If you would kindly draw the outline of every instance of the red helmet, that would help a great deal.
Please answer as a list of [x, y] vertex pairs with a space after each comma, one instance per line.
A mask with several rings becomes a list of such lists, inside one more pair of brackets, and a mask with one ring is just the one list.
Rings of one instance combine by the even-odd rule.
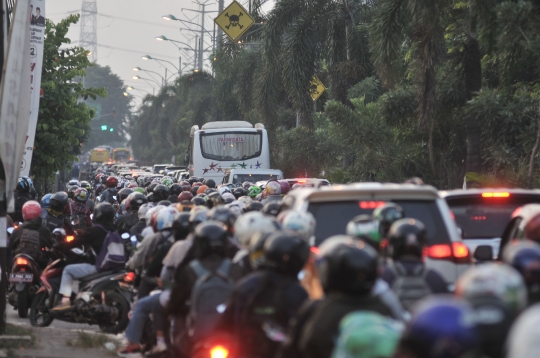
[[22, 210], [22, 215], [24, 220], [31, 220], [36, 218], [40, 216], [42, 211], [40, 204], [36, 201], [30, 200], [32, 201], [28, 201], [23, 205]]
[[118, 184], [118, 180], [117, 178], [113, 176], [109, 176], [106, 181], [106, 186], [110, 188], [116, 188]]
[[193, 197], [192, 193], [189, 191], [182, 191], [178, 196], [178, 202], [181, 202], [186, 200], [190, 202]]
[[100, 173], [96, 175], [95, 178], [95, 182], [98, 183], [100, 182], [100, 180], [103, 175], [103, 173]]

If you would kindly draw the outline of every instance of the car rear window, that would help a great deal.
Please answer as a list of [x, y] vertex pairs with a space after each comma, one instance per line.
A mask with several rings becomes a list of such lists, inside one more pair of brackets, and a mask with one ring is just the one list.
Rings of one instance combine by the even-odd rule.
[[[309, 202], [308, 211], [312, 213], [316, 220], [316, 229], [315, 233], [317, 245], [330, 236], [346, 233], [346, 227], [349, 221], [357, 215], [366, 214], [370, 215], [374, 209], [374, 205], [382, 205], [384, 202], [348, 201], [341, 201], [337, 202]], [[393, 200], [392, 202], [402, 206], [406, 216], [420, 220], [426, 226], [428, 237], [428, 241], [429, 245], [450, 242], [450, 238], [436, 202], [433, 200]]]
[[510, 194], [510, 197], [492, 198], [485, 198], [479, 195], [470, 196], [465, 198], [455, 198], [447, 197], [446, 200], [455, 217], [456, 223], [463, 229], [463, 239], [480, 238], [500, 238], [503, 234], [506, 227], [510, 221], [512, 213], [519, 207], [527, 204], [540, 202], [540, 197], [536, 196], [514, 195]]

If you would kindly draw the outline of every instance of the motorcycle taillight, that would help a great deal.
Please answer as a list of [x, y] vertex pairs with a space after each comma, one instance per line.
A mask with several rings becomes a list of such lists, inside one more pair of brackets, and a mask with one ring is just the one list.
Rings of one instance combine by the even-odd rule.
[[227, 358], [229, 354], [229, 353], [228, 349], [222, 346], [215, 346], [210, 349], [210, 358]]

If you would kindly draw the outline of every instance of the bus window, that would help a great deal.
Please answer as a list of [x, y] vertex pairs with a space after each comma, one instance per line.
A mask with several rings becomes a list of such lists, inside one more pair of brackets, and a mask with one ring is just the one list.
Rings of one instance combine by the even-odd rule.
[[262, 133], [258, 132], [228, 132], [226, 133], [205, 133], [200, 136], [201, 151], [203, 158], [221, 161], [226, 161], [245, 160], [257, 157], [261, 155], [262, 145]]

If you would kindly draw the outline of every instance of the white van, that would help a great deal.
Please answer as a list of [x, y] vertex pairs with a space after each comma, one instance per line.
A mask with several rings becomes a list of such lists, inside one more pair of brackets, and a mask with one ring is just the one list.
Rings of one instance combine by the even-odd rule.
[[225, 172], [222, 183], [225, 184], [241, 184], [247, 181], [253, 183], [260, 181], [267, 181], [271, 179], [275, 179], [279, 180], [283, 179], [283, 174], [281, 170], [275, 169], [230, 169]]

